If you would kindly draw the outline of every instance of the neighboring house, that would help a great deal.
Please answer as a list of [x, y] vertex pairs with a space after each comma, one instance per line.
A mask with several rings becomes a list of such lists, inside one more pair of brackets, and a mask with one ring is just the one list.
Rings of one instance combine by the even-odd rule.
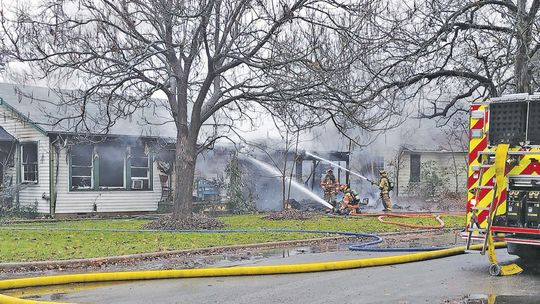
[[[37, 206], [37, 212], [41, 214], [59, 215], [64, 214], [109, 213], [156, 211], [162, 195], [163, 172], [159, 171], [158, 160], [163, 154], [161, 149], [173, 143], [169, 136], [174, 136], [174, 127], [158, 121], [148, 122], [147, 117], [167, 117], [167, 108], [154, 107], [135, 111], [128, 117], [120, 119], [110, 128], [107, 135], [77, 132], [78, 126], [69, 120], [59, 122], [53, 118], [52, 113], [66, 117], [73, 116], [76, 106], [60, 105], [59, 96], [47, 88], [31, 87], [20, 87], [10, 84], [0, 84], [0, 154], [4, 188], [15, 187], [20, 190], [14, 199], [24, 206]], [[96, 104], [95, 126], [96, 130], [100, 117], [104, 115]]]
[[[421, 183], [430, 182], [425, 179], [431, 179], [431, 183], [436, 178], [442, 181], [441, 185], [451, 192], [466, 192], [467, 170], [466, 172], [467, 165], [466, 158], [467, 152], [461, 151], [452, 151], [441, 149], [435, 150], [408, 148], [402, 148], [394, 159], [393, 163], [388, 165], [391, 170], [391, 174], [395, 183], [394, 188], [394, 195], [403, 197], [410, 196], [419, 196], [417, 192]], [[396, 159], [398, 164], [396, 166]]]

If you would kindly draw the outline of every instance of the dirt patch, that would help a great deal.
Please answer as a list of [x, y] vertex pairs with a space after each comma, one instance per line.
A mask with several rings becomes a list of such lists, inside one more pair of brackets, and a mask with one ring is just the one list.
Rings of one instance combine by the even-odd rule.
[[170, 215], [162, 216], [155, 220], [151, 222], [144, 225], [143, 226], [144, 229], [160, 230], [174, 230], [197, 229], [206, 229], [204, 230], [213, 229], [219, 229], [225, 226], [223, 222], [219, 219], [210, 217], [200, 214], [192, 214], [190, 217], [177, 219]]
[[321, 217], [321, 214], [317, 213], [300, 211], [301, 210], [289, 209], [291, 210], [286, 210], [277, 212], [273, 212], [263, 217], [266, 219], [271, 220], [306, 220], [317, 219]]

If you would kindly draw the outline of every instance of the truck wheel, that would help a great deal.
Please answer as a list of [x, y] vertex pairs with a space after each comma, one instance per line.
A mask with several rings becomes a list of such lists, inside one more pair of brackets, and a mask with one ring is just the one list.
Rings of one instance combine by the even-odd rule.
[[538, 260], [540, 257], [540, 247], [538, 246], [522, 244], [512, 243], [508, 243], [507, 246], [507, 250], [509, 254], [518, 256], [521, 258], [529, 260], [530, 259]]

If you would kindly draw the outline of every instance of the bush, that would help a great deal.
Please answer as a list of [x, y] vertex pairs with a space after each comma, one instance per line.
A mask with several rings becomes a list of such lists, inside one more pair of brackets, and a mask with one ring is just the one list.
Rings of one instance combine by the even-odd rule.
[[236, 154], [233, 154], [225, 170], [227, 181], [226, 186], [229, 211], [234, 214], [241, 214], [253, 212], [255, 210], [254, 203], [254, 195], [247, 185], [245, 178], [245, 173]]
[[37, 217], [37, 208], [38, 202], [36, 201], [30, 205], [22, 205], [16, 201], [16, 197], [20, 189], [20, 185], [14, 185], [12, 186], [4, 187], [0, 193], [0, 218], [23, 218], [32, 219]]
[[449, 189], [451, 174], [447, 168], [441, 168], [433, 161], [422, 163], [421, 172], [421, 181], [415, 183], [409, 182], [407, 189], [408, 197], [416, 197], [427, 203], [424, 209], [431, 209], [436, 206], [439, 210], [462, 210], [467, 197], [462, 193], [457, 193], [453, 190]]

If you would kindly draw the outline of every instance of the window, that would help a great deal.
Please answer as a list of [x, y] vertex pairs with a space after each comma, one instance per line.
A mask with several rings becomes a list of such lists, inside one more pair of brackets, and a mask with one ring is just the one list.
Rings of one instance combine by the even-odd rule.
[[528, 106], [526, 102], [520, 102], [496, 102], [490, 103], [489, 139], [490, 145], [496, 145], [502, 143], [508, 143], [512, 145], [517, 145], [521, 142], [525, 142], [526, 138], [526, 134], [527, 110]]
[[527, 141], [529, 141], [531, 145], [540, 145], [540, 101], [536, 100], [529, 103], [529, 110], [527, 124]]
[[104, 145], [98, 146], [99, 164], [99, 185], [100, 189], [125, 189], [125, 147], [116, 145]]
[[380, 170], [384, 170], [384, 157], [382, 156], [375, 156], [373, 163], [374, 165], [376, 175]]
[[130, 147], [117, 142], [108, 142], [95, 145], [82, 144], [73, 146], [70, 152], [71, 161], [70, 172], [71, 190], [152, 190], [152, 159], [151, 154], [147, 151], [146, 146], [136, 146]]
[[131, 147], [130, 169], [131, 177], [131, 190], [146, 190], [150, 189], [150, 164], [149, 159], [148, 152], [146, 152], [144, 147]]
[[90, 145], [79, 145], [73, 147], [71, 153], [71, 189], [94, 189], [93, 170], [93, 147]]
[[26, 183], [31, 182], [38, 183], [38, 147], [37, 143], [33, 142], [31, 143], [22, 143], [21, 146], [21, 182]]
[[421, 162], [420, 158], [420, 154], [411, 154], [410, 157], [410, 182], [420, 182]]

